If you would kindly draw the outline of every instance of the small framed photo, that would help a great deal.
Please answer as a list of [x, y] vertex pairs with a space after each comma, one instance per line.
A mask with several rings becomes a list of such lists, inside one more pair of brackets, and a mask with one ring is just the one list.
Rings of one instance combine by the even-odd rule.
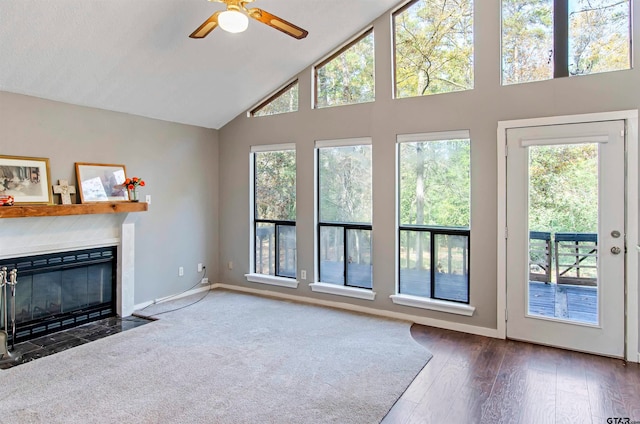
[[48, 158], [41, 158], [0, 155], [0, 195], [5, 196], [12, 196], [16, 205], [23, 204], [52, 204], [52, 195], [50, 183], [50, 170]]
[[111, 202], [118, 201], [129, 201], [128, 189], [123, 185], [126, 178], [126, 171], [124, 165], [85, 163], [76, 163], [76, 175], [78, 184], [81, 203]]

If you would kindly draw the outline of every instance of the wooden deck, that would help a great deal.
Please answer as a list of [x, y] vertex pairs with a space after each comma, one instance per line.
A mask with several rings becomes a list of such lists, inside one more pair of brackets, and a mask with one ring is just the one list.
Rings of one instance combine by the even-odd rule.
[[[529, 313], [533, 315], [578, 321], [584, 323], [594, 324], [598, 323], [597, 314], [597, 287], [579, 286], [529, 281]], [[437, 298], [464, 302], [467, 298], [467, 277], [463, 275], [442, 273], [437, 272], [435, 288]], [[431, 297], [430, 273], [426, 270], [402, 269], [400, 274], [401, 278], [400, 293], [426, 297]], [[372, 266], [361, 264], [348, 264], [349, 282], [350, 286], [366, 288], [371, 288]], [[321, 267], [322, 276], [321, 281], [328, 283], [343, 284], [343, 264], [339, 262], [323, 261]]]
[[534, 315], [564, 319], [593, 324], [597, 324], [598, 320], [597, 315], [597, 287], [568, 285], [564, 284], [560, 285], [553, 283], [548, 283], [529, 281], [529, 313]]

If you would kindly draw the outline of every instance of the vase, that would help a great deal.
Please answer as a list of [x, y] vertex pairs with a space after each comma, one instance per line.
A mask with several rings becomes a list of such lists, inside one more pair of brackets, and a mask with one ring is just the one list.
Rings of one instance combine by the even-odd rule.
[[131, 202], [139, 202], [137, 191], [138, 190], [134, 189], [129, 191], [129, 197]]

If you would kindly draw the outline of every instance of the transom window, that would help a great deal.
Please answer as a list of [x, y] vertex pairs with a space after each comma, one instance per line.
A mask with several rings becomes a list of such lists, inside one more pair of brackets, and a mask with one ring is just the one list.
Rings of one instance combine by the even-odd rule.
[[316, 143], [317, 150], [318, 188], [318, 232], [319, 276], [320, 282], [368, 289], [372, 289], [372, 245], [371, 241], [372, 179], [372, 168], [370, 139], [320, 141]]
[[254, 249], [254, 273], [263, 274], [283, 277], [296, 278], [296, 154], [293, 145], [286, 144], [273, 146], [252, 146], [254, 224], [253, 229]]
[[473, 0], [413, 0], [393, 14], [395, 82], [395, 97], [401, 98], [451, 92], [472, 89], [474, 84], [473, 61]]
[[399, 293], [429, 298], [469, 303], [470, 167], [470, 142], [468, 131], [398, 136], [399, 226]]
[[568, 76], [572, 76], [626, 69], [631, 68], [631, 5], [629, 0], [502, 0], [502, 81], [504, 85], [536, 81]]
[[284, 87], [259, 105], [250, 112], [250, 116], [257, 117], [298, 111], [298, 80], [295, 80]]
[[341, 49], [336, 53], [315, 67], [314, 71], [315, 83], [315, 108], [321, 108], [343, 105], [371, 102], [375, 100], [374, 68], [374, 35], [371, 29]]

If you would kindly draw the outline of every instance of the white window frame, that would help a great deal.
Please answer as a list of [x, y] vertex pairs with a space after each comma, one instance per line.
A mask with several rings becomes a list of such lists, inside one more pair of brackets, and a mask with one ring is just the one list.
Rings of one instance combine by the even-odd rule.
[[245, 278], [250, 282], [277, 286], [297, 289], [299, 282], [297, 278], [291, 278], [255, 273], [255, 182], [255, 164], [254, 155], [256, 153], [291, 150], [296, 151], [296, 147], [295, 143], [281, 143], [283, 144], [260, 145], [251, 146], [249, 158], [250, 179], [249, 202], [249, 273], [245, 274]]
[[[343, 147], [361, 145], [372, 145], [372, 137], [360, 137], [354, 138], [323, 140], [316, 140], [314, 148], [314, 276], [314, 282], [309, 284], [312, 291], [322, 293], [374, 301], [377, 293], [371, 289], [358, 288], [321, 282], [319, 279], [320, 271], [320, 265], [318, 261], [319, 255], [319, 184], [318, 151], [321, 148], [334, 147]], [[372, 253], [374, 248], [373, 241], [373, 210], [372, 212], [372, 234], [371, 238], [372, 242]], [[375, 273], [372, 270], [372, 280]]]
[[[398, 253], [400, 248], [400, 191], [400, 144], [408, 142], [422, 142], [448, 140], [463, 139], [471, 139], [470, 130], [456, 130], [449, 131], [409, 134], [398, 134], [396, 140], [396, 198], [395, 249], [395, 294], [390, 296], [393, 304], [466, 316], [472, 316], [476, 308], [471, 303], [467, 304], [451, 301], [404, 294], [400, 294], [400, 262]], [[471, 282], [469, 282], [469, 293], [471, 290]], [[469, 227], [471, 230], [471, 222]]]

